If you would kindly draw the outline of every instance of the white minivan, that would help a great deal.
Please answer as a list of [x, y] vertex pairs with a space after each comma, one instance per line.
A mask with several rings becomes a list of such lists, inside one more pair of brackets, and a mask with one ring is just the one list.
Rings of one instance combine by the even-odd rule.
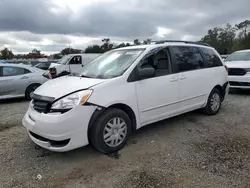
[[229, 86], [227, 68], [223, 64], [219, 54], [211, 47], [199, 43], [180, 41], [162, 41], [155, 44], [125, 47], [109, 51], [100, 56], [84, 67], [82, 73], [78, 76], [66, 76], [51, 80], [42, 85], [35, 91], [26, 114], [23, 119], [22, 123], [26, 128], [31, 139], [38, 145], [49, 150], [61, 152], [70, 150], [84, 146], [90, 143], [98, 150], [104, 153], [114, 152], [122, 148], [126, 143], [132, 132], [146, 125], [187, 112], [197, 109], [202, 109], [207, 115], [214, 115], [219, 111], [221, 104], [228, 92]]

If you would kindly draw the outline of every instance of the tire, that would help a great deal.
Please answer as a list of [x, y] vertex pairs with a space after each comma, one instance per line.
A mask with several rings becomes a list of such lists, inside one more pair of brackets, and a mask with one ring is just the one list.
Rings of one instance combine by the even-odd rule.
[[[132, 130], [131, 120], [130, 119], [128, 115], [123, 111], [119, 109], [114, 108], [110, 108], [105, 111], [95, 122], [90, 132], [90, 141], [94, 148], [101, 152], [106, 154], [115, 152], [123, 148], [131, 134]], [[120, 129], [118, 125], [114, 125], [113, 124], [119, 123], [120, 121]], [[104, 139], [105, 135], [108, 138]]]
[[207, 104], [206, 105], [202, 110], [204, 114], [209, 115], [216, 115], [219, 111], [221, 107], [222, 99], [222, 95], [220, 91], [216, 88], [214, 88], [211, 92], [208, 98]]
[[31, 100], [31, 96], [32, 94], [35, 90], [36, 89], [41, 85], [39, 84], [33, 84], [29, 86], [28, 86], [25, 92], [25, 95], [26, 99]]

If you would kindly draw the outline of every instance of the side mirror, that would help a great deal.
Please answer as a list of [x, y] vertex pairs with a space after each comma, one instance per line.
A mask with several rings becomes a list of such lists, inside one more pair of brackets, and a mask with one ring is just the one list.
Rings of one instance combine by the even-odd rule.
[[142, 79], [150, 78], [155, 76], [155, 69], [152, 67], [147, 67], [139, 69], [139, 77], [142, 81]]

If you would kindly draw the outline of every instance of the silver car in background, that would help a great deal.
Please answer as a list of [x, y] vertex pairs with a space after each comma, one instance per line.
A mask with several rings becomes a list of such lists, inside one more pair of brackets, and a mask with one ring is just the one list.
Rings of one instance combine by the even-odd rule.
[[8, 64], [0, 64], [0, 99], [12, 98], [17, 97], [25, 97], [29, 100], [35, 89], [48, 80], [47, 78], [43, 76], [44, 72], [44, 71], [34, 67], [26, 66], [28, 65]]

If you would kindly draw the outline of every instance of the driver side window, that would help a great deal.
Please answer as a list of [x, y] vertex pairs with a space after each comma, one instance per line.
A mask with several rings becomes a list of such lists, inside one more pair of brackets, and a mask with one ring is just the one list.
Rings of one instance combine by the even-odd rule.
[[170, 59], [168, 54], [166, 50], [164, 49], [156, 53], [151, 55], [148, 57], [142, 60], [142, 64], [139, 67], [139, 68], [152, 67], [155, 69], [155, 77], [157, 77], [170, 74]]
[[80, 56], [75, 56], [73, 57], [72, 57], [69, 63], [70, 64], [82, 64], [82, 57]]

